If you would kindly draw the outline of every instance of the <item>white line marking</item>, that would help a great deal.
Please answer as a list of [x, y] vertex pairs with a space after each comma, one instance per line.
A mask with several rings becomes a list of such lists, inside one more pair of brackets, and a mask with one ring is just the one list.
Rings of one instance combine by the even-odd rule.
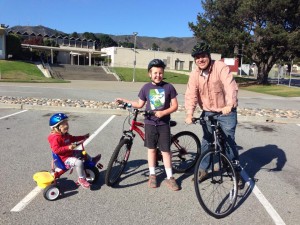
[[246, 183], [252, 190], [252, 191], [263, 206], [271, 217], [275, 223], [277, 225], [285, 225], [285, 223], [278, 213], [268, 201], [262, 193], [257, 186], [253, 181], [248, 175], [245, 171], [244, 168], [241, 172], [241, 176], [242, 176]]
[[300, 126], [300, 124], [296, 124], [299, 126]]
[[40, 92], [32, 92], [28, 91], [30, 92], [24, 91], [0, 91], [1, 92], [5, 93], [9, 92], [18, 93], [36, 93], [34, 94], [38, 93], [42, 93]]
[[112, 121], [111, 120], [117, 115], [112, 115], [107, 121], [92, 134], [90, 136], [84, 143], [84, 146], [88, 145], [95, 136], [98, 135], [99, 132], [106, 126], [107, 126], [108, 123]]
[[37, 196], [43, 189], [37, 186], [24, 198], [12, 209], [11, 208], [11, 212], [18, 212], [22, 210]]
[[2, 119], [12, 116], [22, 113], [27, 111], [29, 110], [22, 110], [24, 111], [17, 112], [3, 117], [0, 117], [0, 119]]
[[[12, 209], [11, 208], [11, 212], [18, 212], [22, 210], [38, 195], [43, 189], [37, 186], [22, 200]], [[98, 134], [99, 134], [102, 129], [116, 116], [114, 115], [113, 115], [100, 127], [84, 142], [84, 146], [85, 146], [90, 143], [93, 138]]]

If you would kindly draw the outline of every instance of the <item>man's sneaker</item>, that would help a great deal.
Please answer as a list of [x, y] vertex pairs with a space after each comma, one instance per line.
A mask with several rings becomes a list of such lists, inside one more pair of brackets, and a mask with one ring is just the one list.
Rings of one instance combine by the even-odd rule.
[[78, 178], [78, 182], [83, 188], [88, 189], [90, 188], [90, 183], [84, 178]]
[[219, 162], [216, 162], [214, 165], [214, 171], [217, 172], [220, 170]]
[[148, 186], [151, 188], [157, 188], [157, 182], [156, 175], [150, 175], [149, 178], [148, 182]]
[[101, 158], [101, 154], [96, 155], [98, 156], [93, 157], [92, 161], [96, 164], [97, 164], [97, 163]]
[[169, 179], [164, 180], [166, 181], [166, 186], [167, 184], [168, 188], [174, 191], [176, 191], [180, 190], [180, 188], [176, 182], [175, 178], [173, 177], [172, 177]]
[[[206, 178], [207, 176], [207, 172], [203, 170], [200, 170], [198, 176], [198, 178], [199, 182], [200, 182]], [[192, 181], [194, 181], [194, 178], [192, 178]]]
[[235, 173], [237, 174], [238, 189], [240, 189], [240, 190], [244, 188], [245, 184], [242, 178], [242, 177], [239, 172]]

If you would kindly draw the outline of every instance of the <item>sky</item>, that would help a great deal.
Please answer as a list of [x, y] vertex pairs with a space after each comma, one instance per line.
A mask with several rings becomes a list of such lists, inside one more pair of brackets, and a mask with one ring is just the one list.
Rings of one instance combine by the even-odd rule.
[[86, 32], [110, 34], [113, 35], [130, 35], [137, 31], [139, 36], [156, 37], [160, 38], [169, 37], [193, 37], [193, 32], [189, 29], [188, 24], [190, 21], [196, 23], [197, 14], [202, 12], [201, 4], [201, 0], [99, 0], [0, 0], [0, 23], [11, 27], [19, 25], [24, 26], [36, 26], [41, 25], [67, 33], [71, 33], [75, 32], [80, 33]]

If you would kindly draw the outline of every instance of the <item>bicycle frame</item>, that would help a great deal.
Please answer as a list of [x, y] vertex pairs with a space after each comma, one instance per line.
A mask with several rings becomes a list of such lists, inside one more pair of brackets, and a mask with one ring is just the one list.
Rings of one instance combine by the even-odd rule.
[[226, 142], [222, 128], [221, 128], [217, 119], [217, 117], [221, 115], [220, 113], [216, 113], [216, 114], [210, 116], [206, 116], [204, 117], [200, 116], [200, 118], [193, 118], [193, 122], [195, 123], [199, 120], [201, 125], [203, 126], [206, 120], [211, 122], [210, 126], [212, 130], [213, 140], [213, 142], [209, 144], [212, 145], [214, 147], [214, 151], [217, 152], [222, 152], [228, 156], [229, 156], [230, 152], [226, 152]]
[[129, 132], [133, 134], [132, 136], [132, 137], [136, 137], [135, 136], [133, 133], [133, 131], [134, 131], [139, 134], [139, 136], [143, 139], [141, 140], [145, 140], [145, 134], [139, 127], [145, 128], [144, 127], [144, 123], [136, 121], [137, 119], [137, 115], [138, 117], [139, 112], [144, 112], [137, 109], [133, 109], [134, 113], [134, 117], [131, 122], [131, 126], [129, 130], [123, 132], [124, 134], [128, 134]]

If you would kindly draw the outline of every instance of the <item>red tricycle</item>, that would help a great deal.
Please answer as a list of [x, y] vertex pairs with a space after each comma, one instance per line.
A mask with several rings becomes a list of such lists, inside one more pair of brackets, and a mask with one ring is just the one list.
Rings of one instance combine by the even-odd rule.
[[[44, 189], [43, 195], [46, 200], [52, 201], [57, 199], [61, 194], [57, 180], [62, 175], [70, 169], [72, 173], [73, 168], [67, 168], [61, 159], [58, 155], [52, 152], [52, 156], [53, 158], [51, 164], [51, 172], [45, 171], [38, 172], [34, 174], [33, 178], [37, 183], [38, 186]], [[103, 168], [103, 164], [93, 162], [90, 157], [88, 157], [82, 141], [81, 142], [73, 143], [78, 146], [82, 145], [81, 146], [82, 154], [82, 158], [84, 162], [84, 170], [86, 174], [86, 178], [89, 183], [96, 183], [99, 176], [99, 169]]]

